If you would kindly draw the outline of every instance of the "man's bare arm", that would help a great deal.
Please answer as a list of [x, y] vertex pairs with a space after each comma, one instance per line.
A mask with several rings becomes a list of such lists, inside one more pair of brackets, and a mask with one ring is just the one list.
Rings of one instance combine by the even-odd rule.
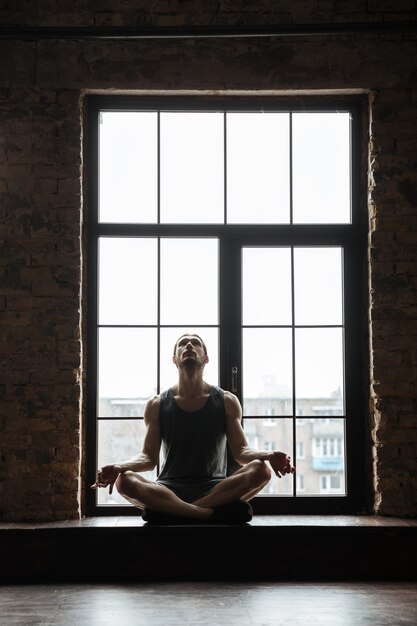
[[225, 391], [225, 408], [227, 419], [227, 434], [228, 442], [232, 455], [237, 463], [244, 465], [254, 460], [259, 460], [268, 461], [276, 475], [280, 477], [286, 474], [293, 473], [295, 470], [291, 463], [290, 458], [286, 453], [278, 450], [274, 451], [258, 450], [251, 448], [248, 444], [245, 434], [241, 425], [242, 415], [242, 411], [238, 398], [229, 392]]
[[157, 396], [149, 400], [145, 408], [144, 416], [144, 420], [146, 427], [146, 432], [142, 451], [135, 456], [128, 460], [113, 464], [105, 465], [98, 470], [96, 482], [92, 486], [92, 488], [105, 487], [109, 486], [109, 493], [112, 493], [114, 483], [119, 475], [129, 470], [136, 472], [144, 472], [149, 471], [155, 468], [158, 462], [161, 441], [159, 421], [159, 397]]

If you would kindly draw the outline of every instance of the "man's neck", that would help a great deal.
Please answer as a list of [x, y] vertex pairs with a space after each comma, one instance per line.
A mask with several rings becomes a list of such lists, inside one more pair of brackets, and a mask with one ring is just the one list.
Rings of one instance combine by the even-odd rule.
[[197, 397], [205, 395], [209, 389], [209, 385], [204, 381], [202, 375], [203, 373], [202, 368], [183, 368], [179, 370], [179, 377], [177, 385], [174, 387], [174, 391], [178, 396], [191, 398], [192, 397]]

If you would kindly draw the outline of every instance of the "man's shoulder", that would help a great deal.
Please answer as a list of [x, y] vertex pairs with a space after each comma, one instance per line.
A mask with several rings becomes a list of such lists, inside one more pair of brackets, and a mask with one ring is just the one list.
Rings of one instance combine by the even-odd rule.
[[171, 398], [173, 397], [172, 392], [172, 387], [164, 390], [150, 398], [147, 402], [145, 411], [153, 412], [159, 414], [159, 410], [162, 403], [166, 403], [167, 399]]
[[216, 385], [211, 384], [210, 387], [210, 393], [216, 395], [223, 397], [229, 401], [234, 401], [238, 398], [236, 398], [235, 394]]
[[159, 415], [160, 399], [160, 394], [158, 394], [150, 398], [147, 402], [145, 408], [144, 414], [145, 420], [148, 419], [148, 420], [158, 416]]
[[160, 395], [162, 394], [157, 394], [148, 399], [147, 403], [149, 406], [153, 406], [155, 404], [160, 402]]
[[226, 414], [230, 417], [238, 417], [240, 420], [241, 414], [241, 406], [239, 400], [236, 395], [229, 391], [224, 390], [224, 403]]
[[151, 406], [158, 405], [160, 404], [161, 400], [165, 399], [172, 390], [172, 388], [168, 388], [155, 395], [148, 399], [147, 404], [147, 405]]
[[222, 394], [224, 395], [225, 401], [232, 401], [236, 400], [236, 396], [231, 392], [230, 391], [221, 389]]
[[229, 391], [225, 390], [220, 387], [215, 385], [210, 385], [210, 393], [212, 397], [220, 399], [224, 404], [225, 409], [227, 414], [231, 410], [236, 410], [236, 408], [240, 408], [240, 404], [238, 399], [236, 395]]

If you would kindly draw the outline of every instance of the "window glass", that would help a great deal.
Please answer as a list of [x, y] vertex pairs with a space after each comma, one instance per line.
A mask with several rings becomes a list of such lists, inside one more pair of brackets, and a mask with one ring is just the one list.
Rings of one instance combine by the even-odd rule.
[[242, 292], [243, 296], [242, 307], [242, 319], [244, 325], [288, 325], [292, 322], [291, 269], [291, 255], [290, 248], [265, 248], [243, 248], [242, 255]]
[[341, 248], [306, 248], [296, 247], [294, 253], [295, 323], [299, 325], [340, 325], [343, 321], [343, 306], [342, 293], [343, 289], [342, 270], [342, 253]]
[[349, 223], [351, 219], [350, 166], [350, 113], [313, 113], [293, 113], [292, 119], [293, 191], [293, 223]]
[[[282, 419], [275, 420], [273, 424], [260, 419], [252, 419], [244, 418], [244, 425], [245, 433], [248, 440], [249, 446], [259, 450], [279, 450], [288, 451], [290, 455], [293, 448], [293, 440], [292, 419]], [[274, 475], [271, 480], [261, 493], [264, 495], [293, 495], [293, 476], [287, 476], [280, 478]]]
[[127, 417], [132, 415], [132, 411], [136, 410], [136, 416], [142, 416], [146, 401], [157, 392], [157, 343], [156, 330], [148, 328], [99, 328], [99, 373], [98, 382], [99, 404], [99, 415], [105, 417]]
[[157, 221], [157, 112], [114, 112], [101, 112], [99, 130], [99, 221], [119, 223], [148, 223]]
[[99, 323], [103, 325], [115, 324], [119, 325], [126, 324], [155, 324], [157, 320], [157, 240], [153, 238], [107, 238], [101, 237], [99, 243]]
[[345, 482], [345, 419], [319, 419], [304, 420], [302, 425], [298, 419], [296, 425], [296, 435], [298, 443], [303, 443], [304, 456], [297, 454], [296, 461], [297, 474], [303, 475], [303, 486], [302, 490], [305, 495], [345, 495], [346, 491]]
[[264, 328], [243, 329], [243, 409], [244, 415], [250, 416], [263, 415], [292, 415], [292, 337], [290, 329]]
[[160, 186], [161, 196], [161, 223], [215, 223], [224, 221], [224, 175], [223, 114], [219, 113], [171, 112], [161, 112], [160, 118], [161, 156]]
[[218, 324], [218, 240], [201, 238], [162, 238], [161, 243], [161, 323], [165, 325], [183, 325], [187, 324], [200, 325]]
[[295, 332], [295, 373], [296, 395], [296, 409], [297, 415], [344, 415], [344, 378], [343, 355], [343, 330], [338, 328], [297, 328]]
[[273, 113], [253, 112], [251, 113], [227, 113], [227, 223], [289, 223], [290, 210], [289, 173], [289, 113]]

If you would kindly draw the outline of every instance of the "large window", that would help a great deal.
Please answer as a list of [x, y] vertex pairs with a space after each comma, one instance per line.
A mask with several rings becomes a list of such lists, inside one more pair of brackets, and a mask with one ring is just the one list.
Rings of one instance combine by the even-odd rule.
[[[89, 101], [88, 216], [88, 463], [90, 485], [98, 465], [123, 460], [139, 452], [144, 437], [143, 412], [147, 399], [177, 381], [172, 356], [174, 341], [184, 331], [198, 332], [207, 343], [210, 359], [204, 378], [236, 393], [242, 402], [244, 427], [251, 447], [289, 450], [297, 465], [297, 477], [274, 478], [253, 504], [257, 512], [324, 511], [354, 511], [358, 505], [361, 473], [362, 370], [361, 303], [363, 261], [360, 206], [360, 102], [343, 100], [215, 99], [156, 99], [91, 97]], [[91, 512], [114, 513], [131, 509], [116, 492], [89, 493]]]

